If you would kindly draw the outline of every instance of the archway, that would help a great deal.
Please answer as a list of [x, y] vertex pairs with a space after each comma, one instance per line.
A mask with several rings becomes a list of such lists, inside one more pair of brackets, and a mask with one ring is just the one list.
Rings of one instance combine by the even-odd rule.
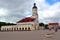
[[18, 28], [15, 29], [18, 31]]
[[16, 31], [16, 28], [14, 28], [14, 31]]
[[8, 27], [7, 30], [8, 32]]
[[12, 32], [14, 30], [12, 27]]
[[24, 29], [27, 30], [27, 28]]
[[30, 31], [30, 27], [28, 27], [29, 32]]
[[22, 28], [22, 31], [24, 31], [24, 28]]
[[21, 28], [18, 29], [21, 31]]

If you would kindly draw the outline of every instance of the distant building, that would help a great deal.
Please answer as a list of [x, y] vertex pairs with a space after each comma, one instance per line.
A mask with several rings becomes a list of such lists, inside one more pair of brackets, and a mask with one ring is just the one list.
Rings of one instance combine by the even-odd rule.
[[34, 5], [32, 9], [32, 16], [31, 17], [23, 18], [23, 19], [18, 21], [17, 24], [17, 25], [4, 26], [1, 27], [1, 31], [23, 31], [34, 30], [38, 30], [39, 25], [38, 20], [38, 16], [37, 9], [38, 9], [36, 5], [36, 3], [34, 3]]
[[59, 26], [59, 23], [49, 23], [48, 26], [49, 28], [53, 28], [53, 29]]
[[60, 25], [59, 24], [58, 29], [60, 29]]

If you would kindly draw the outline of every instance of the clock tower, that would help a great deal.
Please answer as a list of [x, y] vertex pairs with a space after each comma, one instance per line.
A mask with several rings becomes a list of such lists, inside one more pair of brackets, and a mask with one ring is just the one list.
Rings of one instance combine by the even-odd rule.
[[[38, 12], [37, 11], [38, 9], [35, 2], [34, 5], [32, 9], [32, 18], [35, 18], [35, 27], [40, 27], [39, 26], [38, 19]], [[36, 28], [36, 29], [37, 29], [38, 28]]]
[[37, 10], [36, 3], [34, 3], [34, 5], [32, 9], [32, 16], [34, 19], [37, 15], [38, 18]]

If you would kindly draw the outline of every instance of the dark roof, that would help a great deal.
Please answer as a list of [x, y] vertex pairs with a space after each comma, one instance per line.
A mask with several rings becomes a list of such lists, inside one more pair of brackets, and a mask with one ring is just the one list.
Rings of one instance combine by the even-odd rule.
[[33, 9], [36, 8], [37, 8], [36, 5], [36, 3], [34, 3]]
[[24, 22], [32, 22], [36, 19], [34, 18], [29, 17], [25, 18], [17, 22], [17, 23]]

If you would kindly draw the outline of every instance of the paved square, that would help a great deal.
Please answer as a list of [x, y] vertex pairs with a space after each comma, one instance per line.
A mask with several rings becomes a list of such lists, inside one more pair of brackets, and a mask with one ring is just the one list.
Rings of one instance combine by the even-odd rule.
[[[54, 32], [54, 30], [51, 31], [47, 30], [39, 30], [35, 31], [22, 31], [10, 32], [0, 32], [0, 40], [49, 40], [47, 39], [52, 40], [60, 40], [60, 30], [57, 31], [59, 32]], [[47, 38], [44, 36], [48, 33], [52, 33], [53, 37], [52, 35], [52, 38]]]

